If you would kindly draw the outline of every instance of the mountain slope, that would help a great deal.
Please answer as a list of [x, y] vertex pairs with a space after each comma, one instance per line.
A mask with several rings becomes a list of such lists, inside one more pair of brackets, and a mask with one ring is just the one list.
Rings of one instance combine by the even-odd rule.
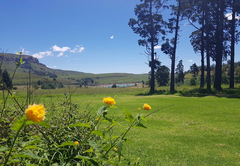
[[39, 63], [38, 59], [28, 55], [23, 55], [4, 53], [0, 53], [0, 60], [1, 68], [7, 70], [11, 76], [12, 76], [16, 67], [16, 62], [18, 62], [21, 56], [24, 64], [19, 67], [16, 72], [13, 82], [14, 85], [22, 85], [26, 84], [29, 76], [29, 74], [33, 83], [37, 82], [38, 80], [43, 81], [50, 81], [54, 79], [65, 84], [77, 84], [85, 79], [89, 79], [93, 80], [91, 85], [106, 84], [120, 83], [141, 82], [142, 80], [146, 81], [148, 78], [148, 74], [139, 74], [119, 73], [97, 74], [88, 73], [73, 71], [62, 70], [56, 69], [50, 69], [45, 64]]

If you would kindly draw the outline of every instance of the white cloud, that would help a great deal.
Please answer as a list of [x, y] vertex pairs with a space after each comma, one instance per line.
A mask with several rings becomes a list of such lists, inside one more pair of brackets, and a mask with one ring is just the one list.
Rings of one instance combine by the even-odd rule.
[[40, 52], [38, 53], [44, 55], [49, 56], [53, 56], [52, 52], [50, 51], [46, 51], [44, 52]]
[[82, 52], [85, 48], [84, 47], [80, 47], [79, 50], [79, 52]]
[[188, 60], [188, 62], [192, 62], [194, 60]]
[[114, 35], [113, 35], [109, 38], [113, 39], [114, 37]]
[[40, 59], [44, 57], [43, 55], [36, 53], [32, 55], [34, 57]]
[[75, 53], [77, 50], [77, 48], [73, 48], [75, 49], [70, 50], [70, 52]]
[[69, 50], [71, 53], [81, 52], [85, 49], [82, 45], [81, 48], [79, 45], [75, 45], [77, 46], [73, 49]]
[[[229, 19], [227, 20], [232, 20], [232, 13], [227, 13], [225, 16], [225, 18]], [[235, 16], [235, 19], [240, 20], [240, 17], [239, 16]]]
[[53, 66], [53, 68], [56, 68], [56, 66]]
[[50, 51], [44, 51], [46, 52], [41, 52], [33, 54], [32, 56], [39, 59], [43, 58], [45, 56], [53, 56], [52, 52]]
[[160, 49], [162, 47], [160, 46], [154, 46], [154, 49]]
[[54, 45], [52, 48], [54, 52], [64, 52], [71, 49], [69, 48], [71, 47], [61, 47], [63, 48], [56, 46], [58, 45]]
[[27, 55], [31, 54], [30, 53], [29, 51], [25, 51], [25, 49], [21, 47], [20, 48], [20, 49], [22, 53], [22, 54]]
[[[69, 47], [59, 47], [56, 45], [55, 45], [52, 47], [50, 48], [54, 51], [53, 52], [52, 51], [39, 52], [32, 55], [32, 56], [37, 58], [40, 59], [44, 57], [45, 56], [53, 56], [53, 53], [54, 52], [61, 52], [56, 56], [59, 57], [63, 56], [66, 51], [68, 51], [72, 53], [82, 52], [85, 48], [83, 46], [75, 45], [77, 46], [73, 49], [72, 49]], [[27, 52], [23, 50], [25, 49], [23, 49], [21, 50], [24, 52]], [[65, 57], [68, 57], [68, 55], [65, 55]]]
[[63, 56], [63, 54], [65, 53], [61, 52], [56, 56], [59, 57]]

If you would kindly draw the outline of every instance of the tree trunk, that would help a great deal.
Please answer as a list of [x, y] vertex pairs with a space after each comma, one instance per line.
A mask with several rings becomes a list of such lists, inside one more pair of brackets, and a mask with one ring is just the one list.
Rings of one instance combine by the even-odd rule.
[[234, 58], [235, 54], [234, 56], [235, 52], [234, 48], [235, 46], [235, 0], [233, 0], [232, 9], [232, 14], [231, 29], [231, 55], [230, 70], [230, 84], [229, 88], [234, 88]]
[[215, 78], [214, 86], [217, 90], [221, 90], [222, 72], [222, 62], [223, 38], [223, 16], [224, 18], [223, 12], [224, 6], [224, 2], [225, 1], [221, 0], [219, 5], [217, 6], [220, 6], [219, 14], [219, 18], [217, 18], [217, 31], [216, 35], [217, 39], [217, 54], [216, 61]]
[[204, 25], [205, 27], [204, 22], [205, 8], [204, 10], [205, 5], [205, 1], [203, 1], [202, 6], [203, 10], [202, 8], [202, 18], [201, 23], [202, 21], [201, 36], [201, 77], [200, 88], [204, 88]]
[[150, 1], [150, 8], [151, 24], [151, 34], [150, 32], [151, 38], [151, 73], [150, 88], [150, 93], [153, 93], [155, 90], [155, 83], [154, 70], [155, 66], [154, 51], [154, 42], [153, 29], [154, 31], [153, 27], [153, 23], [152, 12], [152, 1]]
[[171, 80], [170, 91], [173, 92], [175, 91], [175, 85], [174, 87], [175, 77], [175, 60], [176, 54], [177, 40], [178, 36], [179, 22], [180, 13], [181, 7], [181, 2], [182, 4], [181, 0], [179, 0], [177, 15], [176, 26], [175, 32], [174, 45], [173, 54], [171, 58], [172, 63], [171, 64]]
[[209, 46], [209, 27], [208, 29], [209, 23], [209, 12], [207, 4], [208, 4], [206, 1], [205, 6], [205, 11], [206, 9], [205, 16], [205, 21], [206, 25], [205, 23], [206, 37], [206, 50], [207, 66], [207, 89], [210, 93], [211, 89], [211, 79], [210, 70], [211, 72], [210, 61]]

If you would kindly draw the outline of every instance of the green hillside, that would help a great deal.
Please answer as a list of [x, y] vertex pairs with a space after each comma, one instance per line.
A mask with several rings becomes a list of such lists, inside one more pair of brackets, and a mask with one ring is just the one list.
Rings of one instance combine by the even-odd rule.
[[[51, 81], [55, 79], [59, 82], [61, 82], [66, 85], [71, 85], [78, 84], [82, 81], [88, 79], [92, 80], [91, 85], [107, 84], [120, 83], [126, 83], [135, 82], [133, 83], [141, 82], [142, 80], [146, 81], [148, 78], [148, 74], [138, 74], [120, 73], [116, 73], [96, 74], [79, 72], [75, 71], [71, 71], [55, 69], [49, 69], [46, 65], [39, 63], [38, 59], [31, 56], [25, 55], [21, 55], [24, 62], [24, 64], [19, 67], [16, 72], [13, 82], [14, 85], [23, 85], [27, 84], [28, 76], [30, 71], [30, 76], [33, 83], [35, 83], [40, 80], [41, 81]], [[9, 73], [12, 76], [16, 67], [16, 62], [20, 61], [20, 55], [17, 54], [1, 53], [0, 55], [1, 67], [4, 71], [6, 68]]]

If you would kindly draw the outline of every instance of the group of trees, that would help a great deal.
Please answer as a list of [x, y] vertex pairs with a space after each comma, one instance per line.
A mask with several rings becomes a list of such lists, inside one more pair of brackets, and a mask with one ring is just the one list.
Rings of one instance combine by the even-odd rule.
[[[167, 86], [169, 83], [170, 78], [169, 77], [170, 73], [170, 69], [166, 66], [165, 65], [161, 65], [161, 62], [157, 61], [155, 70], [154, 71], [155, 80], [156, 80], [158, 86]], [[182, 62], [184, 61], [180, 60], [177, 66], [175, 76], [175, 83], [182, 83], [183, 85], [184, 81], [184, 75], [185, 77], [184, 71], [184, 67]], [[150, 75], [149, 82], [148, 82], [151, 87], [150, 83], [151, 77], [151, 73]]]
[[[201, 53], [201, 80], [200, 87], [203, 88], [205, 80], [204, 73], [206, 65], [207, 75], [207, 89], [211, 91], [210, 58], [216, 63], [215, 69], [214, 84], [215, 89], [221, 89], [222, 79], [222, 62], [227, 59], [227, 56], [230, 56], [230, 88], [234, 88], [234, 58], [235, 54], [234, 49], [235, 43], [239, 41], [240, 32], [238, 31], [237, 27], [240, 23], [240, 19], [236, 19], [236, 15], [240, 13], [240, 0], [234, 0], [176, 0], [174, 4], [178, 5], [167, 5], [165, 2], [169, 0], [139, 0], [142, 2], [137, 5], [134, 10], [137, 19], [131, 18], [128, 24], [134, 32], [140, 35], [141, 39], [138, 40], [138, 45], [146, 47], [146, 54], [150, 56], [149, 65], [151, 68], [150, 92], [154, 92], [154, 84], [156, 65], [158, 60], [155, 57], [154, 46], [158, 45], [160, 41], [163, 42], [161, 50], [171, 58], [171, 79], [170, 90], [174, 92], [176, 50], [179, 37], [179, 22], [184, 19], [189, 20], [189, 23], [197, 29], [190, 35], [190, 41], [195, 52]], [[164, 20], [160, 12], [164, 9], [170, 9], [172, 18], [169, 18], [168, 21]], [[172, 39], [166, 39], [166, 35], [171, 33], [174, 33]], [[177, 77], [180, 76], [178, 69], [176, 71]]]
[[81, 88], [82, 87], [84, 86], [86, 88], [90, 85], [94, 84], [94, 80], [91, 78], [81, 78], [83, 79], [78, 79], [76, 80]]
[[0, 89], [8, 89], [6, 88], [11, 89], [13, 88], [12, 80], [9, 74], [6, 69], [4, 69], [3, 73], [1, 67], [0, 69]]
[[34, 87], [38, 88], [36, 87], [40, 86], [41, 88], [42, 89], [53, 89], [60, 88], [64, 88], [64, 85], [60, 82], [56, 82], [58, 81], [54, 78], [53, 77], [53, 81], [42, 81], [38, 80], [36, 85]]

